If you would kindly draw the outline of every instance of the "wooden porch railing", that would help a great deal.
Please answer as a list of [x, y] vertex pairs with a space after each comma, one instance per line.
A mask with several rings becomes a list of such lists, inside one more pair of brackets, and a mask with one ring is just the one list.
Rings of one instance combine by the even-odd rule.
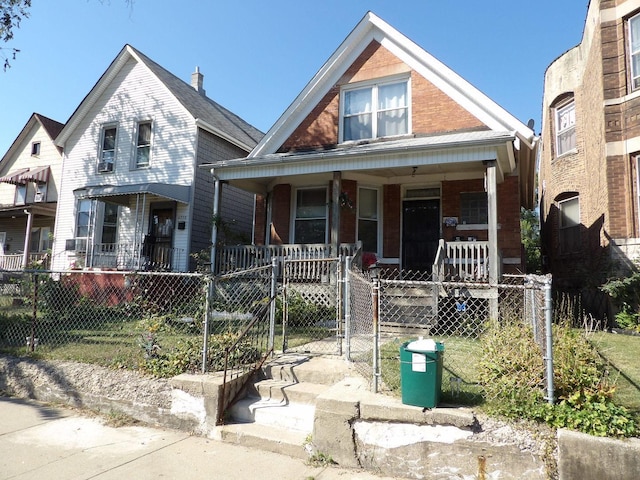
[[[252, 245], [226, 246], [218, 249], [216, 261], [216, 272], [221, 274], [243, 269], [267, 265], [271, 263], [272, 258], [285, 258], [297, 260], [327, 259], [331, 257], [331, 246], [327, 244], [286, 244], [284, 245], [272, 245], [260, 246]], [[357, 244], [340, 244], [338, 254], [346, 256], [355, 255], [357, 248]]]
[[447, 280], [474, 281], [488, 281], [489, 277], [489, 242], [483, 241], [464, 241], [446, 242], [441, 238], [433, 267], [434, 279], [442, 281]]
[[[20, 271], [24, 269], [22, 265], [24, 256], [21, 252], [20, 254], [0, 255], [0, 270], [9, 271]], [[30, 253], [28, 257], [28, 262], [25, 269], [36, 268], [42, 268], [47, 269], [49, 266], [49, 255], [46, 253]]]

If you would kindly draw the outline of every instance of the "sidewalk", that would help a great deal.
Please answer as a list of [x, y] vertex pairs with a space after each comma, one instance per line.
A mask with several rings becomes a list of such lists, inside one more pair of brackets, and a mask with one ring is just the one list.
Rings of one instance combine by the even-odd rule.
[[366, 472], [334, 467], [313, 467], [300, 460], [286, 456], [250, 449], [176, 431], [138, 426], [115, 428], [104, 426], [102, 418], [86, 416], [74, 411], [13, 398], [0, 397], [0, 479], [25, 480], [38, 479], [55, 480], [88, 479], [111, 480], [132, 479], [170, 479], [209, 480], [213, 479], [246, 480], [258, 479], [265, 480], [391, 480], [391, 477], [379, 477]]

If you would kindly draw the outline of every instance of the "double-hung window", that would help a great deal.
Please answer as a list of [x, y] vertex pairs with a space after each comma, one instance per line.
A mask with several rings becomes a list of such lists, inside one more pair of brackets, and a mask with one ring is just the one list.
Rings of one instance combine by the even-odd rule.
[[78, 200], [77, 206], [75, 235], [76, 239], [75, 247], [76, 251], [86, 251], [87, 245], [87, 240], [89, 236], [92, 208], [92, 200], [86, 199]]
[[323, 187], [319, 188], [310, 188], [298, 189], [296, 192], [296, 199], [294, 221], [294, 243], [308, 244], [309, 243], [326, 243], [327, 235], [327, 189]]
[[460, 223], [465, 224], [476, 224], [483, 225], [488, 223], [488, 201], [486, 192], [466, 192], [460, 194]]
[[119, 210], [118, 205], [110, 203], [104, 203], [104, 208], [102, 229], [101, 242], [104, 244], [117, 244], [117, 235], [118, 213]]
[[102, 129], [101, 140], [101, 146], [99, 155], [98, 170], [100, 172], [112, 172], [114, 168], [115, 157], [116, 153], [116, 146], [117, 126], [107, 126]]
[[378, 190], [371, 188], [360, 187], [358, 195], [358, 238], [362, 243], [363, 251], [368, 252], [378, 253], [379, 221], [379, 213]]
[[569, 152], [576, 148], [576, 118], [575, 103], [573, 99], [569, 103], [565, 103], [555, 109], [556, 150], [557, 156], [559, 156]]
[[151, 141], [152, 123], [149, 121], [139, 122], [137, 128], [137, 138], [135, 158], [135, 168], [149, 167], [150, 161]]
[[628, 49], [629, 51], [629, 59], [631, 74], [631, 89], [634, 90], [640, 88], [640, 13], [628, 19], [629, 41]]
[[341, 137], [342, 141], [351, 141], [406, 134], [409, 133], [409, 84], [407, 80], [397, 81], [386, 83], [377, 83], [351, 88], [345, 88], [342, 93], [342, 120]]
[[579, 197], [575, 196], [558, 202], [559, 218], [559, 249], [561, 254], [573, 253], [579, 251], [580, 247], [580, 218]]

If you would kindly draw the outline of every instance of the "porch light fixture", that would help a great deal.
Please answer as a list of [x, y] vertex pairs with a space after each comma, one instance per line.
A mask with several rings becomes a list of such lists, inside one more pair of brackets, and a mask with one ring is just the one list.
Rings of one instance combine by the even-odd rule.
[[413, 166], [412, 168], [412, 172], [411, 176], [415, 178], [416, 172], [418, 168], [417, 166]]

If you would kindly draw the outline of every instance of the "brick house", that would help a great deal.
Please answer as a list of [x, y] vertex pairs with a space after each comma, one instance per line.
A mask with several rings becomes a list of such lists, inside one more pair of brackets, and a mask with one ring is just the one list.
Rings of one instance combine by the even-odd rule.
[[209, 166], [218, 182], [229, 183], [257, 194], [254, 246], [327, 245], [327, 254], [336, 255], [341, 248], [361, 242], [363, 251], [374, 254], [379, 264], [387, 268], [431, 273], [437, 257], [440, 262], [456, 254], [458, 266], [472, 262], [462, 276], [496, 280], [502, 272], [522, 272], [524, 267], [519, 226], [520, 206], [533, 207], [534, 166], [538, 139], [532, 131], [463, 79], [374, 14], [368, 12], [248, 156], [234, 160], [215, 162]]
[[614, 266], [629, 267], [634, 258], [640, 257], [640, 211], [639, 207], [640, 123], [640, 0], [592, 0], [589, 4], [582, 41], [555, 60], [547, 69], [544, 82], [541, 161], [539, 171], [540, 213], [545, 266], [553, 275], [555, 286], [561, 290], [576, 290], [600, 285]]

